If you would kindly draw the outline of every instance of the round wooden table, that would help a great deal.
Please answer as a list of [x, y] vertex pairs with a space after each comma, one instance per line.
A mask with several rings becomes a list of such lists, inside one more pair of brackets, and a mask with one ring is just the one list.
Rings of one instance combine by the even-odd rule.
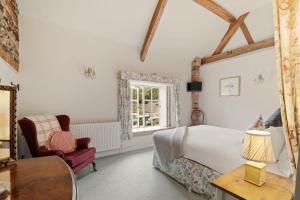
[[77, 200], [77, 183], [73, 172], [67, 164], [60, 158], [56, 156], [49, 156], [51, 157], [46, 157], [27, 159], [17, 161], [12, 165], [5, 168], [0, 169], [0, 185], [7, 185], [7, 192], [2, 193], [0, 196], [0, 200], [4, 199], [11, 200]]

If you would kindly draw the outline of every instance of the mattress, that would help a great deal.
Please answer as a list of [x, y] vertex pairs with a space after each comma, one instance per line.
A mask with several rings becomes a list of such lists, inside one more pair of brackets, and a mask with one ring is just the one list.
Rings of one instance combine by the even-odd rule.
[[[233, 170], [247, 161], [240, 156], [242, 149], [242, 142], [244, 134], [244, 131], [237, 130], [218, 127], [212, 126], [203, 125], [199, 126], [188, 127], [183, 143], [184, 157], [188, 159], [192, 160], [206, 166], [218, 172], [223, 174]], [[276, 164], [272, 164], [274, 165], [269, 166], [267, 170], [273, 173], [284, 176], [284, 173], [281, 172]]]

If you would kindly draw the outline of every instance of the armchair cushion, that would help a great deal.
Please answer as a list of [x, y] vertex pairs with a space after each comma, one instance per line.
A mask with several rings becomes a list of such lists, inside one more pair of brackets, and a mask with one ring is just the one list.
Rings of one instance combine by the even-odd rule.
[[67, 163], [68, 164], [73, 168], [83, 163], [84, 161], [89, 160], [91, 159], [89, 158], [93, 158], [94, 161], [95, 157], [96, 150], [93, 146], [92, 148], [82, 149], [84, 150], [78, 150], [74, 152], [66, 154], [65, 155], [64, 159]]
[[51, 150], [43, 149], [39, 151], [39, 155], [40, 157], [47, 156], [51, 156], [55, 155], [61, 157], [63, 160], [64, 158], [64, 152], [63, 152], [59, 150]]
[[74, 136], [69, 132], [64, 131], [62, 132], [57, 132], [50, 136], [49, 143], [49, 149], [52, 150], [60, 150], [64, 152], [64, 153], [68, 153], [72, 152], [76, 150], [76, 142]]
[[56, 132], [62, 131], [60, 124], [56, 116], [50, 115], [38, 115], [36, 116], [27, 116], [26, 118], [30, 120], [34, 123], [36, 130], [36, 134], [39, 147], [40, 146], [45, 146], [48, 148], [49, 148], [48, 144], [48, 140], [51, 134], [55, 133]]
[[76, 139], [77, 146], [77, 150], [85, 149], [89, 147], [88, 146], [90, 142], [91, 139], [89, 138], [78, 138], [80, 139]]

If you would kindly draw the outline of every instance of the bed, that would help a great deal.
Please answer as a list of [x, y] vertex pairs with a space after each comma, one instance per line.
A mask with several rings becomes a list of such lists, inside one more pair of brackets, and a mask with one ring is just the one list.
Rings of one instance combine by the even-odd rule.
[[[230, 171], [247, 162], [240, 156], [244, 134], [244, 131], [230, 129], [212, 126], [201, 125], [181, 129], [181, 140], [176, 141], [180, 146], [182, 153], [174, 157], [174, 153], [170, 152], [173, 158], [168, 160], [168, 162], [163, 162], [162, 150], [171, 149], [175, 146], [176, 142], [172, 141], [172, 137], [177, 134], [175, 129], [165, 130], [156, 132], [153, 137], [155, 146], [155, 150], [153, 160], [153, 165], [161, 171], [165, 173], [183, 185], [189, 190], [197, 193], [209, 200], [215, 200], [217, 197], [217, 192], [215, 188], [210, 185], [210, 182], [221, 175]], [[291, 172], [288, 163], [288, 156], [285, 147], [284, 137], [282, 128], [277, 128], [271, 127], [270, 129], [272, 137], [275, 155], [278, 160], [278, 162], [268, 167], [267, 171], [283, 176], [290, 176]], [[161, 138], [159, 135], [168, 136], [170, 141], [160, 142]]]

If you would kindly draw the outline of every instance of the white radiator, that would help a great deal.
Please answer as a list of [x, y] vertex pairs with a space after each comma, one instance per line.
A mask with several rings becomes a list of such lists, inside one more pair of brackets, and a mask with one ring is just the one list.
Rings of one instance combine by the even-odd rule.
[[97, 152], [101, 152], [111, 150], [120, 149], [121, 147], [121, 129], [120, 122], [110, 122], [108, 123], [100, 123], [78, 124], [74, 124], [70, 126], [70, 131], [74, 134], [75, 138], [89, 137], [91, 140], [90, 146], [95, 147]]

